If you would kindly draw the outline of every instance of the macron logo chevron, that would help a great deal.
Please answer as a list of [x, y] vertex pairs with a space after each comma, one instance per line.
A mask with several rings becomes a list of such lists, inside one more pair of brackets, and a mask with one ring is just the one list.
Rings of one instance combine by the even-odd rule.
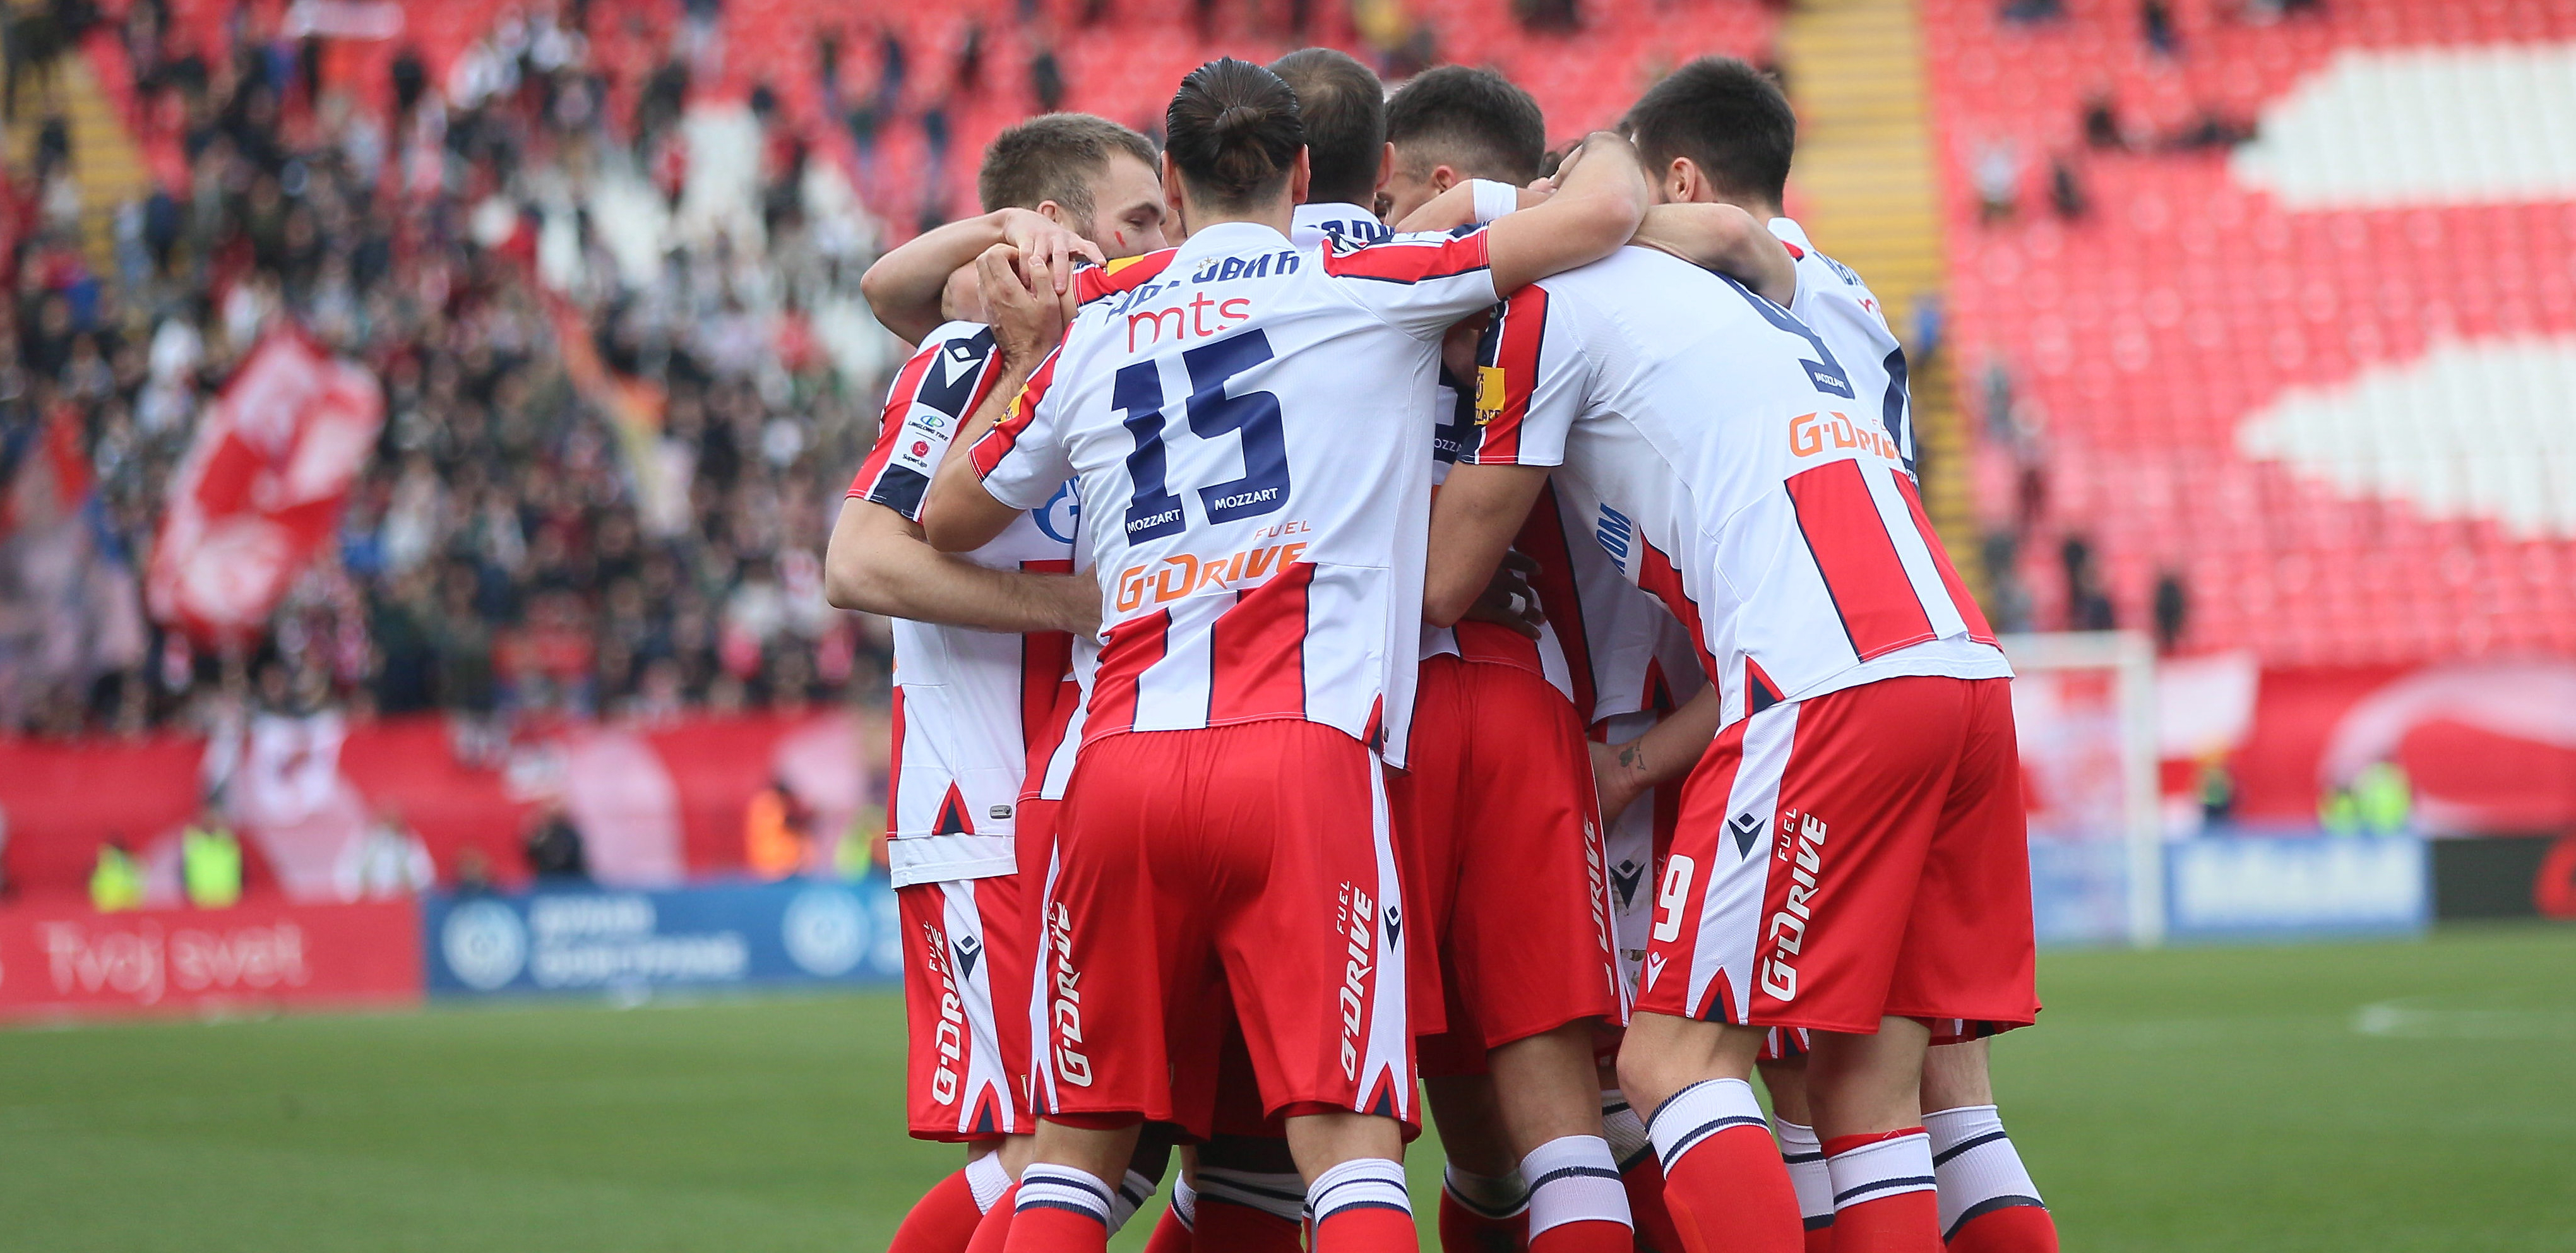
[[1740, 856], [1749, 857], [1753, 847], [1764, 833], [1767, 823], [1752, 813], [1748, 812], [1739, 815], [1730, 821], [1729, 826], [1734, 833]]
[[979, 959], [982, 947], [981, 943], [974, 935], [965, 935], [954, 943], [955, 958], [961, 977], [970, 978]]
[[1625, 861], [1612, 870], [1613, 884], [1618, 893], [1622, 909], [1626, 908], [1632, 902], [1634, 893], [1641, 883], [1644, 867], [1632, 861]]
[[1645, 965], [1645, 985], [1649, 990], [1654, 987], [1665, 967], [1668, 958], [1661, 954], [1650, 954]]
[[940, 369], [943, 388], [954, 389], [963, 373], [973, 370], [975, 363], [970, 349], [964, 343], [952, 343], [939, 356]]

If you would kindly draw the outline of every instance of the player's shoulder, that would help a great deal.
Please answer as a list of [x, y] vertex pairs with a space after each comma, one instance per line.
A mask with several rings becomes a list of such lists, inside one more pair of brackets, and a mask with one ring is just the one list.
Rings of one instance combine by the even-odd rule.
[[1470, 273], [1490, 267], [1485, 228], [1477, 227], [1451, 232], [1397, 232], [1374, 239], [1361, 239], [1354, 236], [1326, 235], [1322, 251], [1323, 273], [1335, 278], [1369, 280], [1409, 284]]
[[1103, 265], [1082, 268], [1075, 276], [1075, 296], [1078, 304], [1086, 305], [1103, 298], [1135, 291], [1164, 272], [1180, 250], [1175, 247], [1111, 261]]
[[1772, 218], [1767, 224], [1772, 234], [1786, 246], [1802, 271], [1829, 276], [1833, 282], [1863, 297], [1868, 295], [1867, 284], [1857, 272], [1816, 247], [1799, 224], [1789, 217]]

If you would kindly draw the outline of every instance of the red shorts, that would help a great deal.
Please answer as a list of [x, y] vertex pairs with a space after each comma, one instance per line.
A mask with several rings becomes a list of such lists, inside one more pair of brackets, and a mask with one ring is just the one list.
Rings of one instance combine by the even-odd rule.
[[1625, 1009], [1611, 930], [1612, 899], [1583, 723], [1567, 698], [1540, 675], [1518, 667], [1442, 656], [1421, 663], [1407, 774], [1396, 786], [1409, 872], [1419, 876], [1424, 939], [1437, 950], [1445, 1029], [1419, 1043], [1425, 1074], [1481, 1074], [1490, 1049], [1590, 1017], [1619, 1021]]
[[907, 1079], [910, 1133], [919, 1139], [973, 1141], [1033, 1131], [1027, 1098], [1030, 1063], [1032, 973], [1036, 944], [1029, 907], [1042, 885], [1052, 827], [1053, 802], [1022, 800], [1017, 816], [1019, 866], [1017, 874], [910, 885], [896, 890], [902, 933], [908, 1043]]
[[1408, 936], [1378, 760], [1367, 748], [1331, 726], [1272, 720], [1206, 729], [1121, 733], [1083, 747], [1059, 815], [1055, 866], [1046, 890], [1040, 963], [1045, 1037], [1036, 1060], [1037, 1104], [1046, 1116], [1097, 1125], [1107, 1116], [1141, 1116], [1203, 1139], [1211, 1132], [1223, 1019], [1237, 1019], [1266, 1115], [1317, 1107], [1416, 1119], [1403, 957]]
[[2030, 1024], [2038, 1010], [2027, 847], [2008, 681], [1903, 676], [1767, 708], [1723, 730], [1688, 778], [1673, 846], [1661, 876], [1639, 1011], [1743, 1024], [1871, 1034], [1884, 1016], [1973, 1019], [1999, 1026]]

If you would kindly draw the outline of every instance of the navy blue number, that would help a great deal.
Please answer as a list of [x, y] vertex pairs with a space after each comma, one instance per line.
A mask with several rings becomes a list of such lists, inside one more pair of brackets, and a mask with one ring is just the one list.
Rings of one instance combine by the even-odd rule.
[[1183, 352], [1193, 390], [1186, 404], [1191, 430], [1204, 440], [1235, 432], [1239, 436], [1245, 473], [1239, 478], [1197, 489], [1210, 523], [1219, 523], [1265, 515], [1285, 508], [1290, 486], [1280, 403], [1274, 394], [1261, 390], [1228, 396], [1225, 386], [1235, 376], [1274, 357], [1264, 330], [1254, 331]]
[[1884, 362], [1889, 381], [1883, 404], [1883, 424], [1890, 437], [1903, 452], [1905, 472], [1911, 477], [1916, 473], [1915, 451], [1908, 437], [1906, 428], [1910, 399], [1908, 389], [1908, 366], [1901, 346], [1891, 350]]
[[1166, 457], [1162, 439], [1164, 398], [1156, 362], [1148, 360], [1119, 369], [1113, 380], [1113, 406], [1124, 413], [1123, 422], [1135, 444], [1127, 459], [1127, 469], [1135, 490], [1125, 513], [1124, 528], [1131, 543], [1181, 532], [1185, 526], [1180, 499], [1166, 489]]
[[1720, 278], [1740, 294], [1776, 329], [1801, 337], [1812, 347], [1819, 359], [1802, 359], [1801, 363], [1818, 391], [1848, 399], [1856, 398], [1846, 372], [1818, 335], [1788, 311], [1760, 296], [1731, 277], [1721, 274]]

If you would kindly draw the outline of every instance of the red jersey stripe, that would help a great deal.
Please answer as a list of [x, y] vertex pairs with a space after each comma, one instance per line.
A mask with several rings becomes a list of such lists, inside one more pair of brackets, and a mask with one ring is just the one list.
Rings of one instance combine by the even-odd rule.
[[1208, 722], [1210, 726], [1272, 718], [1305, 718], [1304, 644], [1308, 631], [1309, 588], [1317, 568], [1310, 562], [1297, 562], [1259, 586], [1236, 593], [1235, 603], [1218, 616], [1212, 627]]
[[1086, 743], [1106, 735], [1133, 731], [1139, 702], [1138, 683], [1143, 673], [1165, 655], [1171, 620], [1169, 609], [1118, 624], [1107, 633], [1094, 675], [1089, 717], [1085, 726], [1084, 739]]
[[1827, 463], [1790, 477], [1785, 482], [1800, 527], [1856, 656], [1863, 662], [1937, 637], [1898, 553], [1858, 462], [1846, 459]]
[[855, 476], [845, 495], [863, 499], [870, 495], [878, 479], [882, 475], [905, 424], [905, 418], [934, 357], [944, 350], [945, 344], [931, 342], [923, 345], [900, 370], [881, 415], [876, 441]]
[[1480, 345], [1475, 404], [1480, 433], [1473, 459], [1480, 464], [1518, 464], [1522, 433], [1538, 375], [1548, 308], [1548, 292], [1535, 284], [1522, 290], [1497, 309]]
[[1490, 267], [1486, 232], [1481, 230], [1436, 242], [1401, 239], [1346, 249], [1328, 244], [1323, 255], [1324, 272], [1336, 277], [1369, 279], [1407, 284], [1460, 275]]
[[1914, 524], [1925, 543], [1954, 606], [1967, 626], [1969, 638], [1981, 643], [1997, 644], [1996, 635], [1946, 553], [1946, 549], [1932, 527], [1911, 476], [1896, 475], [1896, 484], [1907, 505]]
[[1061, 351], [1060, 347], [1045, 358], [1031, 375], [1021, 392], [1013, 401], [1003, 420], [978, 440], [970, 451], [979, 477], [989, 474], [1016, 444], [1018, 436], [1032, 421], [1036, 407], [1052, 381], [1056, 362]]
[[1111, 261], [1105, 265], [1083, 269], [1075, 275], [1076, 304], [1083, 304], [1107, 295], [1119, 294], [1141, 286], [1162, 272], [1177, 253], [1177, 248]]
[[1700, 609], [1688, 593], [1682, 576], [1672, 559], [1639, 534], [1635, 539], [1641, 551], [1637, 566], [1637, 586], [1662, 600], [1670, 612], [1685, 626], [1704, 673], [1715, 676], [1718, 668], [1706, 645]]

